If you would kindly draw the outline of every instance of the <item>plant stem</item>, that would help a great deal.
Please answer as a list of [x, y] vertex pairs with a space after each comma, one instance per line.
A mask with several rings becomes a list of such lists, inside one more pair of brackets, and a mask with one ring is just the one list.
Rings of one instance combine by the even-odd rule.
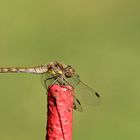
[[50, 86], [48, 90], [48, 110], [47, 117], [46, 140], [72, 140], [72, 123], [73, 105], [73, 88], [70, 86], [62, 86], [55, 84], [51, 86]]

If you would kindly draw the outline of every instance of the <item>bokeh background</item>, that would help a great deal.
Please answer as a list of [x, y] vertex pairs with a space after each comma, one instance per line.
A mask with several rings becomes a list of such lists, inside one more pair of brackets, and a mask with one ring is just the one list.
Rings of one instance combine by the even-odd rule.
[[[41, 64], [45, 64], [51, 61], [58, 60], [75, 67], [75, 68], [80, 75], [82, 80], [102, 94], [102, 104], [97, 107], [92, 107], [82, 103], [84, 109], [84, 113], [74, 112], [73, 133], [73, 140], [136, 140], [140, 139], [140, 52], [140, 4], [139, 0], [105, 0], [73, 0], [69, 1], [65, 0], [55, 0], [51, 1], [39, 0], [0, 0], [0, 66], [32, 66]], [[45, 136], [46, 118], [46, 99], [45, 90], [42, 86], [40, 80], [40, 76], [27, 74], [0, 74], [0, 140], [44, 140]]]

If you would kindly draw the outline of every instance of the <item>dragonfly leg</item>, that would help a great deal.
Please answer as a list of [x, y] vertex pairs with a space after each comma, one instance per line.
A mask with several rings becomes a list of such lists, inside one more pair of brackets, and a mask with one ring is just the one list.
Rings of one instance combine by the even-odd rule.
[[44, 84], [46, 89], [49, 89], [47, 88], [48, 84], [47, 86], [47, 81], [53, 79], [54, 77], [55, 76], [51, 77], [50, 77], [44, 80]]
[[52, 85], [57, 81], [58, 81], [59, 77], [58, 77], [52, 82], [51, 86]]

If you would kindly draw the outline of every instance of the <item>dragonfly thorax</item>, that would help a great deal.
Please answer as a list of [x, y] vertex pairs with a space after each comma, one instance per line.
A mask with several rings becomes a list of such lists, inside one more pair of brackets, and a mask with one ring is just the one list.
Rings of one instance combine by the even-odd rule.
[[64, 76], [68, 78], [72, 77], [75, 73], [74, 67], [73, 69], [72, 67], [68, 65], [68, 66], [59, 62], [55, 61], [56, 62], [52, 62], [47, 65], [48, 69], [48, 73], [52, 74], [51, 75], [63, 77]]

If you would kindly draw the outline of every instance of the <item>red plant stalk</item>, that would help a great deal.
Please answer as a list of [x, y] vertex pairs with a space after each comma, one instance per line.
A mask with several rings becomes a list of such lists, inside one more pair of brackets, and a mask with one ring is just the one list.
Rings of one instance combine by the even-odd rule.
[[48, 102], [47, 125], [46, 130], [47, 132], [46, 136], [46, 140], [72, 140], [72, 123], [73, 105], [73, 93], [74, 91], [72, 87], [70, 86], [64, 86], [55, 84], [51, 86], [50, 86], [48, 90]]

